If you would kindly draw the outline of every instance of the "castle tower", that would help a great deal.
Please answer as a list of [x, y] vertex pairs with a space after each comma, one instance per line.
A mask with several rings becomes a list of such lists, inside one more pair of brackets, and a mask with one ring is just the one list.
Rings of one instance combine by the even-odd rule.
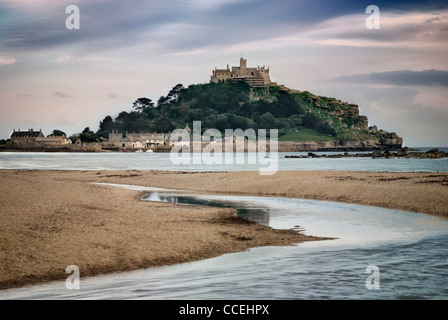
[[240, 69], [243, 73], [247, 68], [247, 60], [241, 57], [240, 60]]

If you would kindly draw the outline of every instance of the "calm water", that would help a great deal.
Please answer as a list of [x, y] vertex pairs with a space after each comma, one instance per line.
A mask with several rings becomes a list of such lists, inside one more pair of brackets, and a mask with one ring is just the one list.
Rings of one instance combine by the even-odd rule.
[[[176, 165], [172, 163], [169, 153], [12, 153], [0, 152], [0, 169], [50, 170], [147, 170], [204, 171], [257, 171], [261, 168], [269, 167], [268, 161], [278, 161], [278, 170], [323, 170], [356, 171], [423, 172], [448, 172], [448, 158], [440, 159], [383, 159], [361, 158], [337, 158], [333, 159], [317, 158], [298, 159], [290, 158], [285, 158], [285, 155], [306, 155], [306, 152], [298, 152], [278, 153], [278, 157], [272, 158], [260, 157], [255, 164], [249, 164], [248, 154], [234, 153], [234, 159], [228, 165], [223, 157], [222, 164], [213, 163], [208, 165], [200, 159], [200, 154], [192, 154], [189, 164]], [[319, 154], [339, 154], [342, 152], [320, 152]], [[197, 159], [200, 164], [194, 164]], [[439, 148], [444, 150], [448, 148]]]
[[[178, 194], [165, 191], [156, 192], [152, 191], [144, 198], [148, 201], [168, 201], [176, 203], [220, 206], [236, 208], [241, 216], [279, 229], [300, 228], [306, 234], [321, 236], [338, 237], [334, 240], [301, 243], [293, 246], [255, 248], [245, 252], [224, 255], [217, 258], [165, 267], [81, 279], [81, 290], [66, 290], [65, 281], [54, 282], [45, 285], [0, 291], [0, 299], [448, 299], [448, 220], [432, 216], [382, 208], [330, 202], [279, 198]], [[366, 288], [366, 268], [369, 264], [379, 267], [380, 287], [377, 291]]]

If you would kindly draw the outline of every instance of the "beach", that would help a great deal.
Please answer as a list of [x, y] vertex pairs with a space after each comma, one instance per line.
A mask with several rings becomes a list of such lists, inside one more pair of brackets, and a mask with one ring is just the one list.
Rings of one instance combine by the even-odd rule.
[[139, 201], [145, 193], [95, 183], [108, 183], [155, 187], [211, 193], [302, 198], [346, 202], [405, 210], [448, 217], [448, 173], [396, 173], [313, 171], [283, 171], [271, 176], [262, 176], [255, 172], [205, 172], [201, 173], [154, 171], [38, 171], [0, 170], [1, 183], [0, 287], [4, 288], [67, 278], [66, 267], [70, 265], [79, 265], [81, 277], [106, 273], [126, 271], [204, 259], [259, 246], [284, 246], [305, 241], [324, 240], [320, 238], [302, 235], [292, 230], [277, 230], [238, 218], [232, 209], [180, 205]]

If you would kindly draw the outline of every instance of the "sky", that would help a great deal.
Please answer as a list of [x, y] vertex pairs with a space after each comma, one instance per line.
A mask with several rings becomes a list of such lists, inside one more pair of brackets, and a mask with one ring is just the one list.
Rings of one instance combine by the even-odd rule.
[[[156, 101], [178, 83], [188, 85], [209, 82], [213, 68], [239, 65], [240, 56], [244, 56], [249, 67], [268, 66], [272, 80], [291, 88], [359, 104], [360, 114], [368, 117], [370, 125], [396, 133], [404, 139], [404, 146], [448, 146], [448, 5], [446, 1], [384, 1], [220, 0], [0, 0], [0, 139], [8, 139], [13, 129], [41, 129], [47, 135], [57, 128], [70, 135], [89, 127], [94, 131], [98, 130], [99, 122], [107, 115], [114, 117], [121, 111], [130, 111], [136, 98], [146, 97]], [[79, 29], [67, 29], [66, 21], [72, 22], [72, 11], [65, 12], [71, 4], [79, 7]], [[372, 4], [377, 5], [379, 29], [367, 28], [366, 21], [375, 16], [365, 9]]]

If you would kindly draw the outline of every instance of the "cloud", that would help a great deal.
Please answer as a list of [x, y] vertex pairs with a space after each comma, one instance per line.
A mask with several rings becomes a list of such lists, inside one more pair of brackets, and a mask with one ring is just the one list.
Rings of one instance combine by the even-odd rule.
[[[184, 1], [180, 0], [153, 0], [105, 1], [78, 0], [76, 4], [80, 9], [81, 27], [78, 31], [65, 29], [66, 7], [74, 3], [70, 0], [51, 1], [47, 0], [0, 0], [0, 12], [2, 5], [8, 8], [8, 17], [3, 24], [0, 14], [0, 45], [6, 53], [17, 53], [26, 56], [42, 52], [58, 63], [86, 62], [86, 58], [93, 56], [108, 57], [126, 52], [127, 56], [138, 55], [145, 51], [147, 55], [168, 54], [198, 54], [207, 51], [216, 53], [230, 48], [237, 52], [248, 52], [257, 44], [264, 50], [269, 50], [268, 43], [282, 38], [296, 44], [307, 43], [344, 46], [395, 46], [411, 39], [416, 32], [397, 28], [396, 19], [401, 18], [405, 26], [410, 23], [408, 12], [413, 11], [444, 10], [444, 2], [436, 0], [420, 3], [416, 1], [376, 1], [381, 11], [381, 32], [366, 33], [364, 22], [366, 18], [365, 9], [371, 2], [363, 0], [333, 1], [316, 0], [311, 2], [286, 0], [219, 0], [215, 1], [199, 0]], [[441, 16], [426, 14], [423, 22], [431, 20], [420, 32], [428, 47], [437, 48], [446, 34], [436, 30], [445, 22]], [[401, 12], [388, 28], [387, 17], [394, 12]], [[50, 52], [58, 52], [58, 57], [54, 57]]]
[[[448, 111], [433, 105], [431, 100], [421, 103], [417, 101], [418, 90], [411, 89], [403, 87], [395, 87], [391, 88], [364, 88], [368, 102], [364, 103], [364, 111], [373, 116], [368, 119], [383, 124], [391, 131], [397, 131], [400, 136], [404, 138], [406, 144], [415, 146], [432, 145], [443, 146], [447, 144], [445, 138], [448, 134], [448, 127], [445, 125], [448, 120]], [[358, 88], [362, 90], [360, 86]]]
[[432, 17], [434, 18], [430, 18], [423, 23], [431, 23], [435, 21], [441, 21], [440, 17]]
[[447, 51], [446, 39], [448, 36], [448, 10], [418, 12], [420, 11], [398, 12], [380, 11], [380, 29], [376, 30], [368, 30], [365, 26], [365, 22], [368, 15], [354, 14], [348, 14], [344, 16], [336, 16], [320, 23], [316, 23], [303, 33], [304, 37], [313, 42], [319, 44], [338, 46], [382, 48], [403, 48], [419, 50], [439, 50], [445, 52]]
[[55, 60], [56, 63], [64, 63], [73, 61], [75, 58], [73, 56], [69, 55], [61, 57], [60, 57]]
[[57, 91], [58, 92], [54, 92], [53, 95], [57, 97], [64, 98], [70, 98], [70, 96], [64, 93]]
[[34, 97], [35, 95], [31, 93], [17, 93], [17, 96], [24, 97]]
[[413, 146], [447, 146], [446, 137], [448, 134], [448, 126], [446, 126], [448, 119], [448, 110], [445, 108], [448, 95], [445, 87], [413, 87], [395, 86], [391, 87], [367, 86], [362, 83], [350, 83], [336, 82], [327, 84], [332, 86], [324, 88], [328, 96], [334, 96], [339, 98], [344, 101], [358, 104], [361, 115], [368, 116], [368, 121], [370, 126], [375, 125], [379, 128], [392, 132], [395, 132], [404, 139], [404, 145]]
[[[179, 82], [186, 84], [208, 81], [213, 66], [224, 66], [228, 63], [237, 63], [241, 51], [252, 66], [265, 64], [271, 68], [271, 78], [290, 87], [325, 95], [332, 88], [342, 88], [334, 91], [333, 96], [339, 98], [363, 91], [366, 96], [345, 99], [372, 111], [373, 124], [381, 124], [379, 120], [391, 121], [386, 130], [401, 132], [400, 127], [388, 118], [394, 111], [403, 112], [403, 107], [411, 102], [417, 120], [419, 110], [429, 102], [440, 109], [446, 105], [447, 97], [438, 93], [447, 86], [443, 79], [436, 85], [436, 72], [448, 69], [446, 60], [448, 29], [447, 1], [375, 0], [381, 11], [381, 30], [366, 30], [366, 8], [372, 2], [365, 0], [331, 1], [318, 0], [310, 2], [302, 0], [190, 0], [76, 0], [0, 0], [0, 105], [2, 127], [8, 127], [13, 119], [18, 125], [24, 115], [39, 119], [44, 113], [49, 119], [40, 121], [50, 131], [68, 110], [78, 110], [82, 105], [86, 112], [77, 112], [76, 124], [62, 129], [75, 132], [86, 126], [94, 127], [105, 115], [123, 110], [123, 100], [128, 107], [138, 96], [148, 96], [154, 100]], [[395, 100], [393, 95], [386, 101], [377, 101], [364, 90], [379, 88], [378, 83], [395, 87], [403, 98]], [[80, 8], [81, 30], [67, 30], [65, 7], [74, 3]], [[35, 93], [33, 108], [23, 102], [28, 93]], [[425, 87], [425, 97], [421, 93], [421, 87], [406, 88], [413, 82]], [[370, 91], [376, 94], [392, 94], [392, 91]], [[414, 122], [405, 115], [401, 125], [406, 126], [405, 120]], [[316, 81], [333, 78], [338, 80], [331, 82]], [[447, 119], [434, 112], [435, 119]], [[414, 97], [414, 101], [405, 100], [406, 95]], [[440, 131], [447, 126], [439, 121]], [[63, 97], [65, 108], [59, 108]], [[424, 71], [430, 71], [428, 77], [424, 77]], [[313, 91], [317, 87], [321, 89], [321, 93]], [[71, 95], [75, 86], [77, 94]], [[428, 118], [433, 114], [426, 110]], [[2, 67], [6, 62], [13, 65]]]
[[376, 72], [368, 74], [364, 74], [343, 76], [329, 80], [335, 82], [361, 83], [368, 84], [384, 84], [400, 86], [448, 86], [448, 71], [433, 70], [415, 71], [407, 70], [384, 72]]
[[[26, 50], [40, 50], [58, 47], [76, 47], [77, 53], [83, 52], [87, 54], [93, 51], [103, 51], [114, 48], [127, 48], [148, 43], [153, 47], [177, 51], [185, 49], [231, 45], [251, 41], [261, 41], [308, 30], [317, 24], [328, 20], [351, 15], [355, 15], [365, 20], [365, 8], [371, 3], [367, 1], [351, 0], [342, 2], [318, 0], [312, 2], [283, 0], [274, 1], [270, 0], [225, 0], [215, 1], [193, 0], [188, 2], [177, 0], [168, 1], [162, 0], [154, 0], [106, 1], [102, 0], [94, 1], [78, 0], [77, 4], [80, 9], [81, 25], [80, 30], [66, 30], [65, 25], [66, 14], [65, 9], [73, 1], [65, 0], [54, 2], [41, 0], [29, 1], [12, 1], [0, 0], [0, 6], [8, 6], [9, 17], [19, 16], [21, 19], [10, 19], [0, 30], [0, 44], [9, 51], [19, 48]], [[378, 1], [378, 5], [384, 13], [399, 11], [419, 10], [425, 8], [441, 9], [445, 7], [441, 1], [428, 1], [423, 4], [413, 1]], [[72, 51], [58, 61], [62, 62], [72, 59]], [[433, 19], [431, 25], [438, 21], [436, 17], [427, 17], [425, 21]], [[350, 21], [346, 21], [345, 27], [350, 27]]]
[[16, 63], [16, 59], [13, 58], [3, 57], [0, 56], [0, 66], [3, 65], [7, 65]]

